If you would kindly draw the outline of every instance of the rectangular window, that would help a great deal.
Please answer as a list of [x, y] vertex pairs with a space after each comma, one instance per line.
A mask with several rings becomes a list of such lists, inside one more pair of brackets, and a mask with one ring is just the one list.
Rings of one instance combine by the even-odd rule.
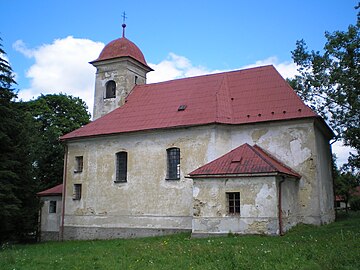
[[50, 201], [49, 204], [49, 213], [56, 213], [56, 209], [57, 203], [56, 201]]
[[120, 152], [116, 154], [116, 182], [127, 182], [127, 152]]
[[74, 172], [77, 173], [82, 172], [83, 170], [83, 156], [76, 156], [75, 159], [75, 168]]
[[227, 204], [228, 214], [233, 215], [240, 215], [240, 192], [230, 192], [226, 193], [227, 200]]
[[79, 200], [81, 199], [82, 185], [80, 184], [74, 184], [73, 196], [73, 200]]
[[167, 175], [166, 179], [171, 180], [179, 180], [180, 178], [180, 149], [178, 148], [170, 148], [168, 149], [167, 150]]

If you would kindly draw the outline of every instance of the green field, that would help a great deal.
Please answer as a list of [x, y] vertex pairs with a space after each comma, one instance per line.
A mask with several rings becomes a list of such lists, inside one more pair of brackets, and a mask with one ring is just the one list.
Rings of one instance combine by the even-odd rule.
[[319, 227], [304, 225], [298, 226], [282, 237], [262, 236], [237, 236], [231, 235], [219, 238], [191, 239], [189, 234], [181, 234], [169, 236], [137, 239], [99, 241], [81, 241], [53, 242], [25, 245], [13, 245], [3, 244], [0, 253], [0, 269], [113, 269], [268, 269], [360, 269], [360, 213], [353, 213], [349, 215], [344, 215], [335, 223]]

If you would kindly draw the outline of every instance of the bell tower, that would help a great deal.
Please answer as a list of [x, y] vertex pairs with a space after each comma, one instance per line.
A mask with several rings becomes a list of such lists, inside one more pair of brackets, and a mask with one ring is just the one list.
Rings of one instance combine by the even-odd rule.
[[124, 22], [122, 25], [123, 30], [122, 37], [112, 41], [104, 47], [98, 58], [90, 63], [96, 67], [95, 92], [94, 97], [93, 120], [95, 120], [121, 106], [124, 105], [126, 97], [127, 97], [135, 86], [146, 83], [146, 74], [153, 70], [148, 66], [144, 57], [140, 49], [132, 42], [125, 37], [125, 31], [126, 25]]

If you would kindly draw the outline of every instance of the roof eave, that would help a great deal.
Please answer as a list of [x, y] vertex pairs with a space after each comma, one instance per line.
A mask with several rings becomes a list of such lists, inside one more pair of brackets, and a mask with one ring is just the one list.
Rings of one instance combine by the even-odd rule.
[[230, 126], [243, 125], [257, 123], [264, 123], [273, 122], [286, 121], [299, 120], [316, 118], [316, 116], [305, 116], [303, 117], [286, 119], [270, 120], [260, 121], [256, 122], [236, 123], [227, 123], [218, 121], [214, 121], [206, 123], [191, 124], [185, 125], [181, 125], [164, 127], [152, 128], [142, 129], [123, 131], [109, 133], [103, 134], [85, 135], [79, 136], [75, 136], [68, 138], [62, 138], [67, 135], [65, 134], [66, 135], [60, 137], [59, 140], [63, 142], [73, 140], [78, 140], [90, 138], [109, 136], [114, 136], [114, 135], [127, 133], [138, 132], [153, 130], [164, 130], [171, 129], [184, 128], [200, 126], [214, 125], [215, 124]]
[[134, 60], [143, 67], [144, 67], [149, 71], [147, 72], [154, 71], [151, 67], [147, 65], [147, 63], [145, 64], [133, 57], [129, 55], [126, 56], [121, 56], [109, 58], [103, 59], [98, 59], [88, 62], [91, 64], [96, 67], [97, 65], [101, 65], [103, 63], [115, 62], [117, 60], [122, 59], [127, 60], [125, 59], [129, 58], [132, 60]]
[[317, 125], [322, 132], [327, 135], [327, 136], [330, 141], [332, 139], [337, 136], [336, 135], [326, 122], [321, 116], [317, 116], [316, 118], [315, 116], [315, 125]]
[[45, 194], [37, 193], [36, 195], [39, 197], [45, 197], [50, 196], [48, 197], [53, 196], [62, 196], [62, 193], [51, 193]]
[[287, 176], [292, 178], [299, 179], [302, 177], [298, 175], [296, 175], [288, 174], [280, 172], [270, 172], [268, 173], [250, 173], [230, 174], [208, 174], [188, 175], [184, 177], [186, 178], [196, 179], [215, 178], [233, 178], [252, 177], [261, 177], [266, 176], [264, 177], [275, 176]]

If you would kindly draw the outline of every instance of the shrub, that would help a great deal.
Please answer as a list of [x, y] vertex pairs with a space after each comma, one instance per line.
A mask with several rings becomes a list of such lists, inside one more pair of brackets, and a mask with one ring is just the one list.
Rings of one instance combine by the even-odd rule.
[[357, 197], [351, 197], [349, 201], [351, 210], [355, 211], [359, 211], [360, 209], [360, 196], [355, 196]]

